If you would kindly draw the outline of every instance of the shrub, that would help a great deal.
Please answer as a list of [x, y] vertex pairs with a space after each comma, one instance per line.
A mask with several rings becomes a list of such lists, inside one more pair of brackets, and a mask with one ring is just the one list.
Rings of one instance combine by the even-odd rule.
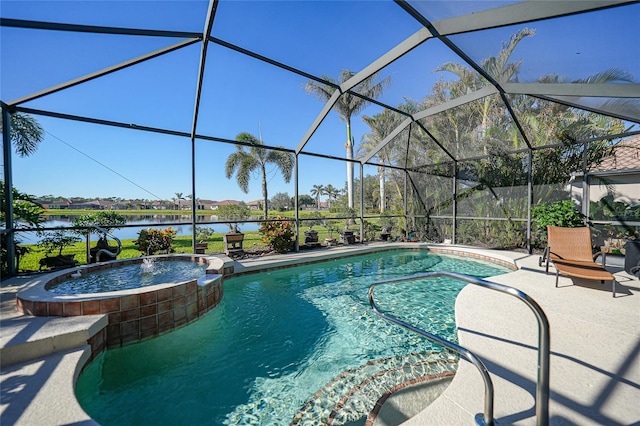
[[533, 207], [532, 212], [533, 219], [538, 227], [546, 229], [547, 225], [567, 227], [576, 227], [583, 226], [582, 214], [577, 209], [574, 203], [570, 200], [564, 200], [551, 203], [542, 203]]
[[533, 221], [536, 226], [534, 233], [534, 245], [541, 247], [545, 245], [547, 240], [546, 233], [547, 225], [566, 227], [579, 227], [584, 225], [583, 220], [583, 216], [577, 209], [572, 200], [565, 200], [563, 201], [556, 201], [552, 203], [542, 203], [532, 208], [532, 215]]
[[332, 239], [333, 237], [333, 233], [339, 231], [338, 221], [334, 220], [327, 219], [323, 221], [323, 226], [325, 226], [327, 230], [328, 236], [328, 238]]
[[73, 244], [82, 240], [78, 236], [67, 235], [65, 231], [61, 230], [57, 230], [52, 232], [47, 232], [38, 245], [44, 248], [46, 252], [46, 256], [52, 253], [56, 250], [58, 250], [57, 256], [62, 256], [62, 250], [67, 246], [73, 245]]
[[196, 237], [197, 241], [201, 242], [205, 242], [210, 239], [215, 235], [215, 230], [211, 228], [204, 227], [200, 227], [196, 226]]
[[262, 241], [267, 244], [268, 244], [278, 253], [285, 253], [291, 250], [294, 244], [294, 232], [290, 221], [283, 220], [279, 216], [276, 221], [262, 223], [259, 231], [262, 236]]
[[[250, 211], [246, 204], [242, 203], [236, 205], [232, 204], [219, 206], [217, 210], [217, 214], [220, 219], [232, 221], [242, 221], [248, 219], [250, 215]], [[229, 222], [228, 224], [230, 233], [240, 233], [239, 223]]]
[[632, 207], [631, 205], [620, 201], [614, 201], [614, 197], [612, 194], [608, 194], [600, 199], [598, 202], [590, 202], [590, 219], [599, 220], [633, 221], [640, 219], [640, 205]]
[[374, 223], [365, 220], [363, 223], [364, 240], [368, 241], [372, 241], [375, 240], [382, 229], [380, 226]]
[[138, 239], [133, 242], [143, 254], [150, 255], [162, 252], [167, 253], [175, 252], [172, 246], [173, 240], [177, 233], [178, 232], [170, 227], [163, 230], [159, 229], [151, 228], [141, 230], [138, 234]]
[[[13, 213], [14, 221], [29, 225], [29, 226], [39, 228], [44, 220], [43, 216], [44, 210], [32, 197], [27, 194], [19, 192], [15, 187], [12, 188], [13, 200]], [[0, 278], [8, 277], [9, 267], [7, 248], [9, 243], [9, 234], [3, 232], [0, 236]], [[5, 203], [6, 188], [3, 180], [0, 180], [0, 221], [4, 224], [6, 220]], [[27, 248], [19, 246], [20, 240], [14, 233], [14, 238], [13, 242], [16, 252], [22, 255], [28, 252]]]
[[315, 212], [308, 214], [300, 214], [301, 223], [302, 223], [310, 229], [314, 226], [318, 226], [323, 224], [323, 215], [319, 213]]
[[381, 231], [385, 233], [390, 233], [395, 226], [395, 221], [389, 214], [385, 212], [380, 218], [379, 224], [381, 228]]

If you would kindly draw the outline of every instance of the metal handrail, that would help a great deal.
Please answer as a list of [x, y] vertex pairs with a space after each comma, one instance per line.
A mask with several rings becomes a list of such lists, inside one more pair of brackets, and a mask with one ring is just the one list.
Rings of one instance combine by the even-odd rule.
[[97, 225], [92, 225], [92, 229], [93, 228], [102, 233], [114, 239], [118, 243], [117, 251], [114, 253], [110, 251], [105, 249], [101, 249], [96, 252], [95, 256], [98, 263], [100, 260], [101, 254], [106, 254], [111, 257], [116, 258], [121, 251], [122, 245], [121, 240], [111, 233], [108, 230]]
[[549, 375], [550, 353], [550, 338], [549, 323], [546, 315], [538, 304], [527, 294], [515, 288], [458, 273], [447, 271], [435, 271], [403, 277], [377, 281], [370, 285], [368, 295], [370, 304], [376, 313], [383, 318], [410, 330], [455, 351], [476, 366], [483, 377], [485, 384], [485, 401], [484, 420], [479, 413], [475, 417], [477, 424], [493, 425], [493, 384], [486, 368], [479, 359], [465, 348], [445, 340], [437, 336], [420, 329], [390, 315], [380, 311], [375, 303], [373, 296], [374, 287], [379, 285], [446, 276], [472, 284], [511, 295], [523, 301], [534, 313], [538, 322], [538, 355], [536, 401], [536, 411], [537, 425], [544, 426], [549, 425]]

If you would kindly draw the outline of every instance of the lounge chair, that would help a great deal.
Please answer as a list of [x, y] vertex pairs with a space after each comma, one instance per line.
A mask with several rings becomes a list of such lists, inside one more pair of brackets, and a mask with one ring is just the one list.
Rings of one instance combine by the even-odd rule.
[[589, 227], [569, 228], [559, 227], [547, 225], [548, 237], [548, 244], [543, 256], [539, 262], [540, 266], [546, 258], [546, 272], [548, 275], [549, 263], [552, 263], [556, 270], [556, 279], [555, 286], [558, 287], [558, 278], [560, 273], [567, 276], [591, 280], [599, 280], [603, 283], [607, 280], [611, 280], [613, 297], [615, 297], [615, 286], [616, 284], [614, 276], [602, 266], [594, 262], [595, 257], [592, 253], [591, 238], [591, 233]]

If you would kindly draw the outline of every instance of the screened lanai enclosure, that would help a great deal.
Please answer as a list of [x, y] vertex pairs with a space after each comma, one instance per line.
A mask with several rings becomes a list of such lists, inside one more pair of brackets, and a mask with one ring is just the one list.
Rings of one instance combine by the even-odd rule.
[[[334, 220], [350, 221], [364, 241], [369, 224], [392, 218], [398, 235], [411, 233], [418, 240], [529, 250], [537, 245], [532, 209], [542, 203], [573, 199], [600, 235], [630, 237], [640, 226], [640, 51], [637, 34], [640, 3], [625, 1], [165, 1], [71, 2], [3, 1], [0, 20], [4, 178], [3, 210], [6, 242], [27, 234], [29, 228], [14, 221], [12, 188], [33, 195], [107, 194], [151, 206], [188, 193], [181, 215], [192, 220], [195, 246], [196, 210], [209, 207], [202, 200], [262, 200], [281, 193], [290, 197], [297, 235], [317, 213]], [[265, 192], [261, 191], [260, 169], [240, 177], [227, 160], [240, 151], [255, 154], [266, 162]], [[43, 129], [43, 141], [29, 146], [29, 119], [35, 119]], [[289, 158], [291, 178], [266, 158]], [[269, 221], [259, 206], [250, 222]], [[13, 244], [7, 244], [8, 257], [15, 256]], [[626, 160], [614, 161], [622, 147]]]

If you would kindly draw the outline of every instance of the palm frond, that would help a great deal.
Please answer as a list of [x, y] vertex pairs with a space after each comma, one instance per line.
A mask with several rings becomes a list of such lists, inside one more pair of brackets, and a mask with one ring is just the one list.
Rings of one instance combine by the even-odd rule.
[[273, 164], [279, 169], [286, 183], [289, 183], [291, 179], [295, 160], [293, 154], [287, 152], [275, 151], [270, 151], [266, 158], [266, 162]]
[[17, 112], [11, 115], [11, 131], [10, 138], [15, 148], [17, 154], [22, 157], [26, 157], [36, 152], [39, 144], [43, 140], [44, 130], [35, 118], [27, 114]]
[[513, 72], [519, 68], [519, 65], [513, 69], [515, 67], [509, 67], [509, 60], [520, 41], [526, 37], [535, 35], [535, 30], [533, 29], [525, 28], [512, 35], [508, 42], [503, 44], [502, 48], [497, 57], [495, 57], [495, 69], [487, 69], [487, 72], [500, 82], [508, 82], [513, 76]]
[[628, 72], [617, 68], [611, 68], [600, 72], [599, 72], [589, 76], [585, 79], [576, 80], [575, 83], [599, 84], [617, 82], [632, 83], [636, 82], [634, 76]]
[[[305, 90], [308, 94], [316, 96], [320, 101], [327, 102], [331, 97], [335, 91], [335, 88], [329, 85], [324, 84], [313, 81], [307, 81], [304, 86]], [[337, 84], [335, 80], [331, 77], [324, 75], [323, 74], [322, 79], [332, 83]]]
[[241, 142], [254, 145], [263, 145], [263, 142], [259, 139], [257, 138], [253, 135], [247, 132], [241, 132], [236, 136], [236, 140], [240, 142]]
[[449, 72], [457, 76], [459, 80], [464, 81], [472, 81], [476, 75], [474, 71], [470, 68], [464, 65], [454, 62], [447, 62], [434, 69], [433, 73], [438, 72]]
[[225, 174], [228, 180], [235, 174], [239, 186], [243, 192], [248, 193], [248, 187], [252, 171], [259, 167], [259, 162], [245, 151], [236, 151], [229, 156], [225, 164]]
[[249, 184], [251, 177], [251, 172], [257, 167], [252, 167], [253, 162], [245, 161], [242, 165], [238, 170], [236, 174], [236, 179], [240, 188], [244, 193], [248, 193], [249, 189]]

